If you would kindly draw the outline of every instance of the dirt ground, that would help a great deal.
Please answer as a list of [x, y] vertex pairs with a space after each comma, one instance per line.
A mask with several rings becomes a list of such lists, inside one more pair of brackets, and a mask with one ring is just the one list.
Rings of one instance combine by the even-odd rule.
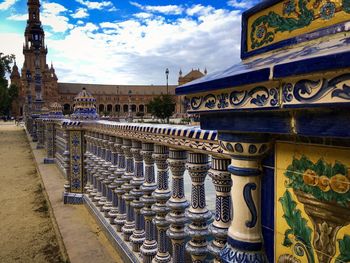
[[41, 182], [36, 170], [29, 145], [26, 139], [26, 135], [23, 129], [15, 126], [11, 123], [0, 122], [0, 262], [33, 262], [37, 263], [44, 262], [63, 262], [51, 220], [49, 215], [47, 203], [42, 192]]

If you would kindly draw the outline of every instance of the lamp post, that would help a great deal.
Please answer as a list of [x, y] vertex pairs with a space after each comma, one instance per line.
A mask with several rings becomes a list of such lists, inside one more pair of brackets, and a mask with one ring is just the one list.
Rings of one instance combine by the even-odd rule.
[[168, 89], [168, 82], [169, 70], [167, 67], [165, 71], [166, 77], [166, 82], [167, 96], [169, 94]]

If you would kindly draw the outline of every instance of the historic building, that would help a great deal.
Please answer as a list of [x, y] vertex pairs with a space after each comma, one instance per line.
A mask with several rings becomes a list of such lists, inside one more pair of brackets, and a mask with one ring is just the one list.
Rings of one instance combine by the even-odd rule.
[[[41, 84], [42, 98], [44, 102], [44, 106], [48, 107], [51, 103], [56, 102], [60, 103], [64, 108], [64, 113], [72, 113], [74, 97], [85, 87], [96, 99], [96, 107], [99, 113], [104, 114], [109, 114], [117, 116], [127, 115], [129, 104], [133, 112], [147, 112], [146, 104], [155, 96], [163, 94], [168, 94], [175, 95], [175, 89], [177, 85], [107, 85], [76, 83], [59, 83], [52, 62], [50, 68], [47, 63], [46, 58], [48, 50], [45, 44], [45, 34], [40, 19], [40, 4], [39, 0], [28, 0], [28, 17], [27, 24], [24, 35], [25, 37], [25, 42], [23, 46], [24, 63], [20, 73], [16, 62], [13, 67], [11, 77], [10, 75], [11, 83], [19, 87], [19, 98], [14, 102], [12, 111], [14, 116], [23, 115], [24, 105], [29, 94], [34, 101], [35, 95], [35, 61], [36, 57], [33, 42], [34, 31], [41, 41], [39, 57], [39, 63], [41, 75]], [[193, 70], [183, 77], [180, 69], [179, 78], [180, 85], [203, 76], [204, 74], [199, 70]], [[181, 98], [177, 98], [176, 115], [180, 114], [185, 112]]]

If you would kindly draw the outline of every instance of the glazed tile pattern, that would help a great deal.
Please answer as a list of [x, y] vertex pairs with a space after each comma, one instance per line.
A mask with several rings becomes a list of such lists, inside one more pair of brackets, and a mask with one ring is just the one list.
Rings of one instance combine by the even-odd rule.
[[350, 214], [349, 210], [350, 198], [350, 168], [349, 149], [324, 147], [320, 146], [298, 145], [287, 143], [277, 143], [276, 148], [276, 162], [277, 166], [276, 173], [276, 194], [275, 251], [277, 260], [290, 260], [287, 262], [319, 262], [323, 263], [334, 262], [348, 262], [350, 258], [349, 250], [350, 240]]
[[245, 41], [246, 46], [244, 47], [248, 52], [268, 46], [290, 39], [299, 35], [308, 33], [337, 24], [341, 22], [348, 21], [350, 16], [350, 0], [338, 0], [334, 1], [318, 0], [305, 1], [289, 0], [284, 0], [274, 4], [270, 3], [274, 1], [269, 1], [271, 6], [255, 12], [249, 12], [243, 16], [247, 24], [243, 31], [246, 32]]

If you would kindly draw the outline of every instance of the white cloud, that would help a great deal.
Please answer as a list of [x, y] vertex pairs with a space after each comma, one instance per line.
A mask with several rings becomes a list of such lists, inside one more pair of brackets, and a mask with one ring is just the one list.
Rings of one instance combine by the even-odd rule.
[[141, 19], [146, 19], [152, 17], [153, 15], [149, 13], [145, 12], [142, 12], [134, 14], [134, 17]]
[[65, 32], [69, 29], [71, 29], [75, 26], [69, 23], [69, 19], [64, 14], [68, 11], [67, 10], [63, 5], [56, 3], [52, 3], [44, 2], [43, 5], [43, 10], [41, 16], [41, 20], [43, 24], [51, 28], [52, 31], [56, 33]]
[[183, 13], [184, 9], [183, 7], [176, 5], [168, 5], [160, 6], [142, 5], [136, 2], [131, 1], [130, 4], [135, 6], [141, 9], [142, 10], [150, 12], [156, 12], [169, 15], [179, 15]]
[[258, 1], [259, 0], [249, 0], [251, 1], [243, 0], [229, 0], [226, 4], [234, 8], [245, 9], [247, 9], [255, 5]]
[[89, 16], [88, 12], [87, 14], [87, 9], [85, 8], [78, 8], [75, 13], [71, 15], [74, 18], [85, 18]]
[[204, 6], [200, 4], [198, 4], [186, 9], [186, 14], [190, 16], [199, 15], [207, 15], [211, 13], [215, 10], [212, 6]]
[[4, 0], [4, 1], [0, 3], [0, 10], [6, 10], [13, 6], [17, 0]]
[[85, 23], [81, 20], [78, 20], [77, 23], [79, 25], [83, 25]]
[[[184, 74], [192, 68], [202, 68], [207, 67], [209, 72], [224, 69], [239, 61], [240, 35], [240, 11], [232, 11], [199, 5], [188, 8], [186, 12], [191, 16], [182, 17], [172, 21], [160, 16], [137, 15], [129, 20], [112, 22], [107, 20], [97, 25], [91, 23], [81, 26], [77, 25], [74, 29], [68, 31], [64, 39], [59, 40], [51, 39], [47, 41], [51, 58], [55, 63], [56, 71], [61, 82], [80, 82], [122, 84], [165, 84], [165, 77], [164, 72], [165, 68], [170, 68], [169, 83], [177, 83], [178, 72], [181, 67]], [[81, 48], [83, 42], [84, 48]]]
[[6, 39], [6, 41], [0, 41], [0, 48], [1, 52], [7, 55], [8, 54], [14, 54], [16, 57], [16, 61], [19, 68], [21, 68], [23, 64], [24, 58], [23, 54], [22, 53], [23, 47], [22, 42], [23, 44], [24, 40], [23, 34], [11, 33], [0, 33], [0, 39]]
[[7, 19], [17, 21], [26, 21], [28, 18], [28, 14], [13, 14], [15, 15], [11, 15], [10, 17], [7, 17]]
[[68, 10], [62, 5], [57, 3], [53, 3], [45, 2], [43, 4], [43, 13], [50, 14], [54, 14], [56, 15], [66, 11]]
[[[43, 8], [40, 17], [41, 20], [43, 25], [50, 27], [53, 32], [56, 33], [65, 32], [69, 29], [71, 29], [75, 26], [69, 23], [69, 19], [64, 15], [66, 14], [68, 10], [62, 5], [57, 3], [51, 3], [45, 2], [42, 4]], [[26, 21], [28, 18], [28, 14], [14, 14], [8, 17], [7, 18], [7, 19], [17, 21]]]
[[[101, 10], [101, 9], [109, 7], [110, 8], [109, 11], [114, 11], [116, 10], [113, 4], [111, 1], [105, 1], [99, 2], [84, 0], [77, 0], [75, 1], [85, 6], [89, 9], [96, 9]], [[114, 9], [112, 8], [114, 7]]]

